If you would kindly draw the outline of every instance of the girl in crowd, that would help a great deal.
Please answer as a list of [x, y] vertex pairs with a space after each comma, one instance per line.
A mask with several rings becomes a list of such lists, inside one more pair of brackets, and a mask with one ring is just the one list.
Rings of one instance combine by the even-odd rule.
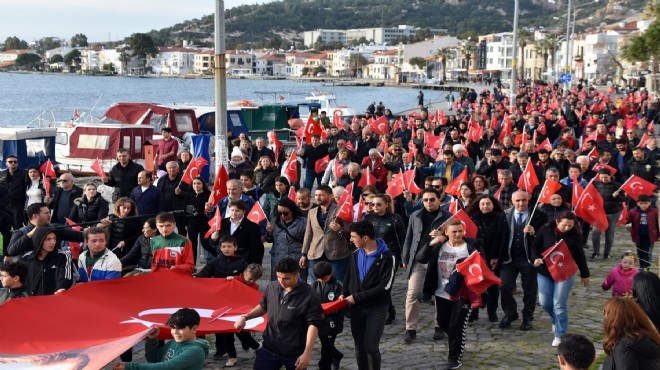
[[46, 193], [42, 178], [38, 168], [33, 166], [27, 169], [27, 174], [28, 178], [26, 192], [26, 203], [25, 208], [27, 209], [28, 206], [35, 203], [42, 203], [49, 204], [51, 199], [50, 194], [46, 194]]
[[471, 203], [477, 198], [476, 190], [473, 184], [469, 182], [464, 182], [466, 183], [461, 184], [459, 188], [459, 197], [457, 197], [459, 209], [464, 209], [468, 208]]
[[602, 284], [602, 289], [606, 291], [612, 288], [612, 297], [618, 297], [631, 296], [633, 289], [633, 277], [638, 273], [637, 266], [638, 259], [634, 252], [628, 250], [621, 256], [620, 263], [614, 268], [610, 272]]
[[[271, 255], [271, 281], [277, 280], [275, 272], [275, 267], [278, 261], [287, 257], [295, 259], [296, 261], [300, 260], [303, 241], [307, 219], [302, 214], [293, 201], [286, 197], [278, 201], [276, 214], [266, 226], [266, 241], [272, 242]], [[301, 271], [301, 277], [303, 281], [307, 281], [307, 268]]]
[[275, 168], [273, 163], [269, 156], [262, 156], [259, 160], [254, 172], [255, 179], [255, 183], [259, 186], [264, 193], [269, 193], [274, 191], [275, 179], [279, 176], [279, 171]]
[[[106, 218], [102, 219], [97, 226], [107, 228], [109, 237], [108, 249], [115, 253], [120, 260], [129, 253], [129, 250], [134, 246], [135, 242], [140, 234], [140, 224], [138, 220], [134, 219], [126, 220], [127, 217], [132, 217], [137, 215], [137, 207], [135, 203], [132, 199], [123, 197], [117, 200], [114, 206], [113, 214]], [[122, 269], [126, 272], [131, 270], [130, 269]]]
[[277, 206], [280, 199], [288, 198], [288, 196], [290, 185], [289, 180], [285, 177], [282, 176], [275, 178], [274, 192], [268, 192], [262, 195], [259, 201], [263, 209], [266, 216], [269, 220], [274, 218], [277, 214]]
[[210, 228], [208, 224], [209, 219], [206, 215], [205, 205], [210, 196], [210, 192], [205, 182], [200, 176], [192, 180], [192, 192], [187, 193], [186, 206], [186, 210], [192, 213], [188, 220], [188, 237], [192, 243], [194, 262], [196, 265], [198, 253], [198, 240], [202, 246], [211, 256], [216, 257], [218, 253], [215, 248], [212, 248], [208, 239], [203, 237]]
[[589, 282], [589, 271], [583, 251], [581, 229], [576, 217], [572, 212], [564, 212], [558, 216], [557, 220], [550, 221], [539, 229], [532, 245], [531, 255], [538, 272], [537, 276], [539, 300], [542, 307], [551, 317], [553, 325], [554, 339], [551, 346], [558, 346], [561, 341], [561, 337], [567, 332], [568, 324], [568, 313], [567, 304], [568, 296], [575, 280], [575, 275], [563, 281], [555, 281], [546, 267], [546, 261], [541, 255], [561, 240], [565, 242], [572, 256], [580, 271], [581, 281], [585, 287]]
[[108, 215], [109, 208], [108, 203], [97, 190], [97, 186], [93, 183], [88, 183], [84, 185], [84, 192], [82, 197], [74, 200], [74, 205], [70, 213], [69, 217], [72, 221], [81, 223], [84, 222], [98, 221], [104, 218]]
[[151, 239], [159, 235], [159, 232], [156, 225], [156, 218], [149, 218], [144, 222], [142, 229], [142, 234], [137, 239], [130, 250], [120, 261], [124, 270], [128, 273], [124, 276], [130, 276], [140, 274], [133, 269], [150, 270], [151, 268], [152, 253], [150, 243]]
[[633, 300], [625, 298], [612, 298], [605, 302], [604, 311], [604, 335], [603, 348], [607, 356], [603, 365], [602, 370], [623, 370], [660, 369], [660, 335], [640, 306]]
[[[503, 215], [503, 211], [499, 202], [493, 197], [489, 195], [483, 195], [478, 197], [466, 211], [474, 222], [478, 229], [477, 234], [477, 239], [483, 240], [488, 242], [484, 244], [484, 257], [494, 271], [495, 275], [499, 276], [499, 269], [498, 258], [501, 248], [505, 247], [506, 230], [507, 224]], [[497, 312], [499, 296], [499, 288], [496, 284], [487, 289], [488, 295], [488, 299], [486, 303], [489, 322], [498, 322]], [[470, 318], [473, 321], [478, 319], [478, 310], [474, 310]]]
[[190, 151], [186, 149], [183, 149], [177, 156], [177, 161], [179, 164], [179, 169], [180, 173], [184, 173], [190, 163], [192, 159], [192, 155]]

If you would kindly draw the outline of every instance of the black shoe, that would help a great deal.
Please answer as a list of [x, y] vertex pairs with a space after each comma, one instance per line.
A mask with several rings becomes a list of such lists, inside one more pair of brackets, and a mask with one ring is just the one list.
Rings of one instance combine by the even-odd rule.
[[477, 310], [472, 310], [470, 314], [468, 320], [468, 322], [472, 322], [480, 320], [479, 319], [479, 311]]
[[510, 318], [507, 316], [505, 316], [500, 322], [498, 326], [502, 329], [510, 327], [512, 322], [518, 319], [517, 315]]
[[595, 252], [591, 255], [590, 259], [593, 260], [595, 260], [599, 255], [599, 253], [595, 253]]
[[404, 338], [404, 342], [408, 344], [412, 343], [416, 338], [416, 330], [406, 330], [405, 336]]
[[435, 327], [435, 329], [433, 337], [434, 340], [441, 340], [445, 338], [445, 334], [440, 327]]
[[610, 258], [609, 254], [604, 254], [603, 259], [604, 260], [609, 260]]
[[250, 348], [250, 346], [248, 344], [244, 343], [242, 343], [242, 348], [244, 351], [248, 351]]
[[339, 370], [340, 366], [340, 363], [344, 356], [342, 352], [337, 351], [338, 353], [338, 355], [334, 357], [334, 358], [332, 361], [332, 370]]
[[445, 369], [449, 369], [449, 370], [453, 369], [457, 369], [461, 367], [462, 363], [457, 360], [449, 360], [446, 366], [445, 365]]
[[222, 358], [226, 355], [226, 351], [224, 350], [222, 350], [216, 349], [216, 353], [214, 354], [214, 358], [218, 360]]
[[489, 322], [497, 322], [498, 320], [498, 316], [496, 312], [488, 312], [488, 316]]
[[532, 329], [533, 329], [533, 325], [532, 325], [531, 321], [525, 320], [524, 319], [520, 327], [520, 330], [524, 331], [528, 331]]
[[388, 316], [387, 321], [386, 319], [385, 325], [391, 325], [395, 320], [396, 316], [396, 312], [391, 312]]

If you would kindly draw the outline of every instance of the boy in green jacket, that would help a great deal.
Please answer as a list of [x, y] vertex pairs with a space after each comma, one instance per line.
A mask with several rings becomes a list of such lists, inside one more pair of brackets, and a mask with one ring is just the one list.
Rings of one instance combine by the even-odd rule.
[[209, 351], [209, 345], [204, 339], [198, 339], [196, 335], [200, 321], [200, 316], [195, 310], [188, 308], [182, 308], [175, 312], [168, 320], [166, 325], [170, 326], [174, 341], [168, 341], [164, 347], [159, 347], [159, 342], [158, 338], [159, 328], [149, 335], [145, 347], [145, 357], [149, 363], [118, 362], [113, 366], [113, 370], [150, 369], [170, 369], [193, 370], [200, 370], [204, 368], [205, 359]]

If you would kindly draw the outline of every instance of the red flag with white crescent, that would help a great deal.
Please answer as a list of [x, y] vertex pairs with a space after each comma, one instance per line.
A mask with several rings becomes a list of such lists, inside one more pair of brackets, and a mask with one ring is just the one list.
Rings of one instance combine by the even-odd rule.
[[397, 198], [396, 197], [402, 194], [405, 189], [404, 179], [401, 170], [399, 173], [393, 176], [391, 181], [389, 182], [385, 193], [389, 195], [393, 198]]
[[656, 185], [636, 175], [632, 175], [623, 185], [621, 188], [625, 193], [636, 201], [640, 195], [646, 195], [651, 196], [654, 194], [657, 187]]
[[218, 168], [218, 169], [212, 190], [209, 198], [209, 202], [214, 206], [218, 204], [219, 201], [228, 195], [226, 184], [229, 179], [229, 176], [222, 162]]
[[381, 116], [377, 119], [369, 122], [369, 127], [371, 131], [377, 134], [382, 135], [388, 133], [389, 131], [388, 121], [386, 116]]
[[42, 164], [39, 171], [47, 177], [53, 178], [57, 177], [53, 164], [49, 158], [45, 163]]
[[450, 181], [445, 190], [447, 193], [455, 196], [459, 196], [460, 194], [460, 186], [464, 183], [468, 181], [468, 179], [467, 166], [466, 166], [457, 177]]
[[295, 203], [296, 203], [297, 199], [297, 194], [296, 190], [294, 186], [290, 186], [288, 197], [289, 199]]
[[542, 256], [545, 264], [554, 281], [559, 282], [567, 280], [577, 273], [578, 268], [567, 245], [563, 239], [562, 239], [552, 247], [543, 252]]
[[628, 215], [628, 211], [627, 202], [622, 202], [622, 211], [619, 217], [617, 224], [617, 226], [625, 225], [627, 223]]
[[454, 219], [458, 219], [463, 224], [465, 232], [465, 236], [471, 238], [476, 238], [477, 236], [478, 229], [476, 225], [464, 210], [460, 210], [454, 214], [446, 221], [439, 227], [441, 228], [445, 226], [449, 220]]
[[461, 262], [456, 264], [456, 269], [462, 276], [467, 288], [476, 295], [480, 295], [486, 291], [490, 287], [494, 285], [501, 285], [501, 280], [493, 273], [488, 264], [478, 251], [474, 251], [470, 256]]
[[342, 129], [342, 111], [340, 110], [335, 110], [334, 114], [333, 115], [333, 125], [338, 128], [341, 129]]
[[546, 203], [544, 204], [550, 203], [550, 197], [562, 188], [562, 184], [554, 180], [550, 180], [546, 180], [538, 200], [539, 203]]
[[182, 177], [181, 182], [191, 185], [193, 179], [199, 176], [203, 168], [208, 163], [206, 159], [202, 157], [198, 157], [191, 160]]
[[326, 155], [326, 156], [322, 158], [317, 160], [315, 163], [315, 172], [318, 174], [324, 173], [329, 164], [330, 159], [329, 155]]
[[222, 218], [220, 212], [220, 207], [216, 207], [216, 210], [214, 216], [211, 220], [207, 221], [210, 228], [207, 232], [204, 237], [204, 239], [208, 239], [215, 231], [220, 231], [221, 229], [221, 224]]
[[353, 209], [353, 197], [351, 193], [344, 201], [341, 205], [339, 210], [337, 214], [337, 218], [347, 222], [353, 222], [354, 218]]
[[552, 146], [550, 142], [549, 138], [547, 138], [539, 144], [537, 145], [536, 149], [537, 151], [540, 149], [545, 149], [549, 152], [552, 152]]
[[299, 177], [298, 172], [297, 159], [297, 155], [295, 150], [293, 150], [290, 157], [285, 169], [284, 170], [284, 175], [288, 175], [287, 176], [292, 184], [298, 182]]
[[375, 186], [377, 180], [375, 176], [371, 173], [369, 166], [367, 166], [363, 172], [361, 177], [357, 185], [358, 187], [363, 188], [367, 186], [373, 185]]
[[106, 175], [100, 162], [98, 157], [90, 167], [91, 169], [103, 179], [104, 178], [106, 178]]
[[[80, 243], [78, 242], [71, 242], [71, 241], [67, 243], [69, 243], [69, 247], [71, 256], [72, 259], [77, 260], [79, 259], [79, 255], [81, 254], [83, 249]], [[75, 225], [77, 224], [70, 219], [65, 217], [65, 221], [67, 225]], [[82, 227], [80, 226], [72, 226], [71, 229], [77, 231], [82, 231]]]
[[415, 180], [415, 169], [413, 169], [403, 172], [403, 174], [405, 189], [410, 191], [413, 194], [419, 194], [423, 191], [417, 185], [414, 180]]
[[524, 190], [532, 195], [534, 188], [540, 184], [535, 171], [531, 160], [529, 160], [523, 172], [520, 177], [517, 185], [519, 189]]
[[604, 202], [602, 197], [592, 182], [584, 189], [581, 197], [577, 201], [575, 209], [575, 214], [602, 232], [605, 232], [608, 226], [608, 222], [604, 208]]
[[246, 218], [251, 221], [257, 224], [261, 223], [263, 221], [267, 220], [267, 218], [264, 211], [259, 202], [255, 202], [247, 217]]

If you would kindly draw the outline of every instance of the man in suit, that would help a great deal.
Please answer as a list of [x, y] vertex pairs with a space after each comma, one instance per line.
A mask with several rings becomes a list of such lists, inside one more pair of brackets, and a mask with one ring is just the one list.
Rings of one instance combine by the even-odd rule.
[[499, 327], [504, 328], [510, 327], [512, 322], [518, 319], [517, 304], [513, 296], [513, 292], [518, 274], [521, 274], [523, 293], [523, 320], [520, 330], [532, 330], [532, 323], [538, 289], [537, 282], [537, 273], [530, 259], [530, 250], [537, 230], [548, 221], [545, 212], [535, 212], [532, 216], [532, 211], [528, 208], [530, 196], [526, 191], [518, 190], [512, 194], [513, 207], [506, 210], [505, 215], [507, 226], [507, 244], [500, 252], [500, 259], [501, 263], [500, 276], [502, 281], [501, 292], [501, 303], [505, 316], [500, 322]]
[[[261, 265], [264, 253], [264, 247], [261, 238], [260, 230], [258, 225], [244, 217], [247, 210], [246, 203], [241, 200], [230, 201], [228, 206], [229, 210], [229, 217], [222, 219], [220, 232], [212, 235], [213, 242], [217, 245], [217, 241], [228, 234], [236, 239], [238, 248], [236, 254], [246, 259], [248, 263], [255, 263]], [[217, 235], [218, 239], [213, 238]]]
[[337, 218], [339, 208], [333, 201], [332, 189], [326, 185], [320, 185], [315, 192], [315, 200], [318, 206], [309, 210], [307, 220], [306, 230], [303, 241], [302, 256], [299, 262], [301, 268], [309, 267], [312, 281], [317, 280], [313, 273], [314, 264], [325, 260], [331, 264], [334, 275], [339, 281], [343, 281], [350, 252], [348, 242], [350, 235], [348, 229], [350, 223]]

